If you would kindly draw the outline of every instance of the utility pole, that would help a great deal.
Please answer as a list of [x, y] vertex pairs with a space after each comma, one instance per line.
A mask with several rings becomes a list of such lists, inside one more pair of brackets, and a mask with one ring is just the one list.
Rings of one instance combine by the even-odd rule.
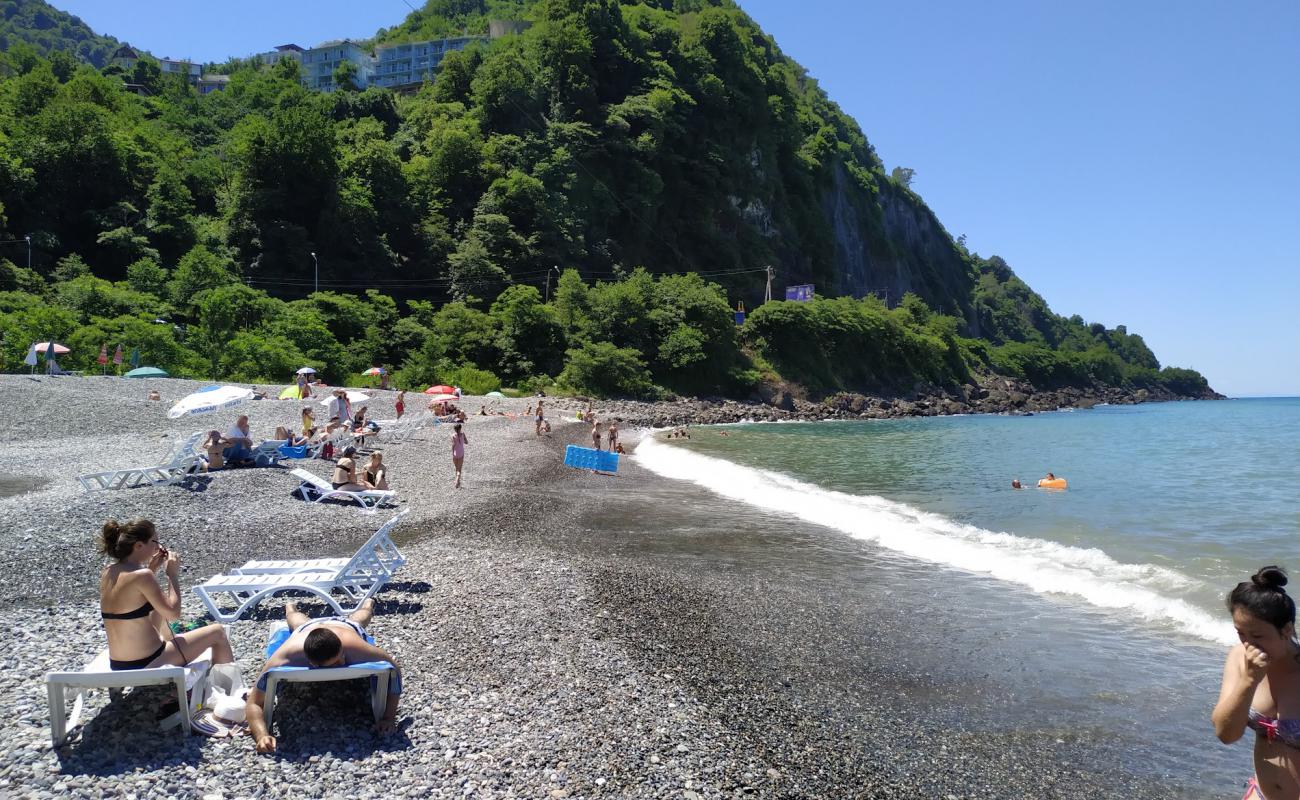
[[32, 255], [31, 244], [31, 235], [25, 235], [25, 239], [27, 247], [27, 269], [30, 270], [31, 268]]
[[553, 271], [559, 275], [560, 271], [558, 266], [554, 266], [546, 272], [545, 293], [545, 301], [543, 302], [549, 303], [549, 294], [550, 276]]
[[772, 298], [772, 284], [774, 273], [774, 269], [770, 264], [764, 267], [767, 276], [766, 281], [765, 298], [764, 302], [771, 302]]
[[314, 292], [319, 292], [319, 263], [315, 252], [313, 250], [310, 254], [313, 259], [315, 266]]

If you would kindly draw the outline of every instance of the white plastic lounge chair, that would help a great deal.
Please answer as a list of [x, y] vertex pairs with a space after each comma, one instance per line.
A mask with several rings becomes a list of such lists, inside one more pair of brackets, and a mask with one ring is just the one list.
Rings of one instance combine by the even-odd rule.
[[265, 440], [257, 445], [251, 452], [251, 456], [257, 467], [263, 467], [277, 465], [282, 457], [279, 448], [287, 443], [287, 440]]
[[[187, 666], [169, 666], [131, 670], [111, 670], [106, 649], [79, 671], [49, 672], [46, 676], [52, 739], [55, 747], [62, 745], [79, 722], [87, 692], [106, 687], [109, 691], [130, 687], [170, 684], [174, 686], [179, 710], [161, 721], [160, 728], [178, 726], [183, 737], [191, 732], [190, 722], [205, 698], [212, 655], [210, 648]], [[68, 708], [69, 701], [73, 704], [70, 714]]]
[[409, 511], [404, 509], [379, 528], [358, 550], [352, 557], [287, 560], [252, 560], [231, 572], [237, 575], [310, 573], [344, 569], [352, 560], [361, 559], [381, 565], [391, 575], [406, 564], [406, 559], [391, 540], [391, 532]]
[[78, 480], [85, 491], [91, 492], [99, 490], [120, 489], [173, 484], [200, 470], [204, 462], [195, 449], [204, 434], [198, 432], [179, 442], [158, 466], [134, 467], [78, 476]]
[[291, 474], [302, 482], [293, 492], [309, 502], [320, 502], [331, 499], [350, 500], [365, 508], [376, 508], [384, 503], [396, 499], [397, 493], [391, 490], [367, 490], [351, 491], [333, 488], [331, 483], [306, 470], [299, 468], [292, 470]]
[[[317, 668], [298, 666], [280, 666], [267, 671], [266, 676], [264, 715], [268, 728], [272, 725], [277, 693], [280, 684], [291, 682], [318, 682], [369, 678], [372, 710], [376, 722], [382, 718], [386, 710], [389, 685], [395, 674], [392, 664], [378, 661], [349, 665], [345, 667]], [[273, 624], [265, 653], [268, 659], [288, 637], [286, 623], [282, 621]], [[366, 637], [373, 644], [373, 637]]]
[[[214, 618], [224, 623], [235, 622], [264, 599], [280, 592], [293, 590], [311, 593], [330, 605], [341, 616], [358, 609], [363, 601], [380, 591], [392, 576], [392, 564], [401, 565], [406, 561], [392, 544], [388, 534], [401, 518], [400, 514], [383, 526], [351, 559], [322, 559], [320, 563], [341, 565], [309, 569], [310, 561], [294, 562], [250, 562], [228, 575], [217, 575], [193, 589]], [[219, 601], [227, 596], [237, 608], [232, 612], [224, 612], [219, 607]], [[280, 566], [281, 571], [246, 572], [267, 563]], [[351, 608], [345, 610], [332, 594], [339, 591], [351, 604]]]

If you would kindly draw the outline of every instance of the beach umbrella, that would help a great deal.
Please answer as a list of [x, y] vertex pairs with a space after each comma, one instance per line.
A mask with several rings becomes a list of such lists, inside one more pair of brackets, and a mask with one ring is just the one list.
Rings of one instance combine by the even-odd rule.
[[429, 396], [428, 399], [431, 402], [444, 402], [458, 399], [455, 394], [440, 393]]
[[318, 371], [313, 368], [308, 366], [300, 367], [295, 373], [301, 375], [314, 374]]
[[113, 363], [116, 365], [120, 365], [123, 360], [123, 352], [121, 344], [119, 344], [116, 349], [113, 359]]
[[432, 395], [445, 394], [454, 395], [455, 391], [453, 387], [445, 385], [435, 385], [426, 389], [424, 393]]
[[133, 348], [129, 362], [132, 368], [136, 368], [140, 367], [141, 358], [139, 348]]
[[37, 350], [34, 344], [33, 347], [29, 349], [27, 356], [24, 360], [24, 364], [34, 367], [38, 362]]
[[101, 365], [106, 365], [108, 362], [107, 345], [102, 343], [100, 352], [97, 359], [97, 363]]
[[498, 391], [491, 391], [486, 394], [487, 397], [504, 398], [505, 396], [504, 394]]
[[248, 388], [233, 386], [213, 386], [188, 395], [176, 403], [168, 412], [168, 417], [174, 419], [189, 415], [208, 413], [228, 408], [252, 399], [254, 390]]
[[124, 377], [129, 378], [142, 378], [165, 377], [169, 377], [168, 373], [159, 368], [146, 366], [134, 369], [125, 373]]
[[[364, 404], [370, 400], [370, 396], [364, 394], [358, 391], [347, 390], [347, 397], [350, 403], [354, 405]], [[333, 399], [333, 395], [329, 395], [319, 403], [324, 406], [328, 406]]]
[[373, 376], [379, 376], [385, 374], [386, 372], [383, 368], [379, 367], [372, 367], [362, 373], [362, 375]]
[[33, 348], [39, 353], [43, 354], [47, 359], [52, 355], [62, 355], [70, 352], [69, 348], [63, 345], [51, 341], [47, 342], [40, 342], [33, 344]]
[[296, 384], [285, 388], [278, 396], [279, 399], [301, 399], [301, 395], [299, 387]]

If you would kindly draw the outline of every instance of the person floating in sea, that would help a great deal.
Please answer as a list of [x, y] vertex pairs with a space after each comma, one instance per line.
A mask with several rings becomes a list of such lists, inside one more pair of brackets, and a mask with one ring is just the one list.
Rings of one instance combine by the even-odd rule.
[[[1266, 566], [1238, 585], [1228, 594], [1227, 601], [1239, 642], [1228, 651], [1223, 674], [1220, 695], [1211, 715], [1217, 737], [1227, 745], [1238, 741], [1249, 727], [1257, 733], [1254, 745], [1254, 775], [1250, 778], [1244, 800], [1294, 800], [1300, 793], [1300, 714], [1300, 649], [1295, 630], [1296, 605], [1284, 588], [1289, 579], [1280, 567]], [[1291, 716], [1283, 717], [1280, 710], [1287, 709]]]
[[1022, 489], [1023, 487], [1021, 482], [1018, 478], [1014, 478], [1011, 483], [1011, 487], [1014, 489]]
[[1056, 477], [1053, 472], [1048, 472], [1045, 478], [1040, 479], [1037, 484], [1039, 488], [1059, 489], [1063, 489], [1067, 488], [1067, 483], [1065, 479]]

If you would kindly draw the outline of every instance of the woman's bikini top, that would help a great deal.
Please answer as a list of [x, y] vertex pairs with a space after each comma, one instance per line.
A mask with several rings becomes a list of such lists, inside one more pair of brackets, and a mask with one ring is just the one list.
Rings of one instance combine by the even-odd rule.
[[142, 606], [132, 611], [123, 613], [111, 613], [101, 611], [101, 617], [105, 620], [124, 620], [141, 618], [146, 617], [152, 612], [153, 608], [150, 601], [146, 600]]
[[1300, 719], [1284, 719], [1269, 717], [1261, 714], [1251, 707], [1248, 712], [1247, 725], [1269, 741], [1277, 741], [1295, 748], [1300, 749]]

